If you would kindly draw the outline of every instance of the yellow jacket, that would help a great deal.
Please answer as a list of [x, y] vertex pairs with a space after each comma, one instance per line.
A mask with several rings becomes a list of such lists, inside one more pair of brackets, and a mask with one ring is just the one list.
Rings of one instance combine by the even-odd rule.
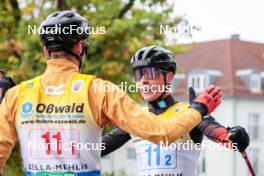
[[[137, 103], [130, 98], [125, 92], [117, 91], [99, 91], [94, 87], [106, 86], [110, 87], [115, 85], [108, 81], [97, 78], [93, 78], [90, 83], [87, 94], [89, 95], [87, 100], [90, 107], [93, 118], [99, 127], [103, 127], [113, 125], [115, 125], [131, 134], [153, 142], [158, 143], [161, 141], [171, 143], [190, 131], [193, 128], [201, 122], [201, 116], [199, 112], [194, 109], [188, 109], [179, 114], [175, 117], [166, 119], [158, 119], [156, 116], [149, 112], [142, 110]], [[16, 122], [16, 114], [18, 111], [19, 84], [8, 91], [0, 107], [0, 171], [2, 170], [8, 158], [17, 139]], [[48, 85], [59, 85], [70, 80], [73, 74], [79, 71], [77, 66], [68, 60], [61, 58], [63, 59], [52, 59], [47, 61], [47, 69], [44, 74], [41, 75], [41, 86], [44, 87]]]

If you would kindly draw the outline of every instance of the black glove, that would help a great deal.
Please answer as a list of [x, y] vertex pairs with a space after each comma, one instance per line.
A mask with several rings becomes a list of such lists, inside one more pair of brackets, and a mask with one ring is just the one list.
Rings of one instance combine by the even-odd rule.
[[9, 85], [10, 88], [14, 87], [16, 84], [12, 78], [8, 76], [4, 76], [4, 80], [8, 81]]
[[231, 128], [228, 127], [227, 129], [230, 135], [229, 136], [229, 140], [230, 140], [237, 145], [237, 147], [239, 151], [239, 152], [243, 152], [249, 145], [250, 139], [248, 134], [244, 128], [240, 126], [236, 126]]
[[0, 80], [0, 89], [1, 87], [4, 91], [5, 90], [10, 88], [10, 85], [8, 81], [4, 80]]

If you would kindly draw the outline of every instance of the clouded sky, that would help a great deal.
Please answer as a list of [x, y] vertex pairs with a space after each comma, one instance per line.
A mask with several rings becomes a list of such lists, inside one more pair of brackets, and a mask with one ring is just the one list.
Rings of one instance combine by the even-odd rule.
[[191, 40], [184, 37], [182, 37], [178, 40], [181, 42], [189, 42], [194, 41], [196, 42], [230, 38], [231, 34], [235, 33], [239, 33], [241, 40], [245, 40], [250, 41], [264, 43], [264, 0], [169, 0], [174, 3], [175, 9], [177, 15], [185, 15], [186, 18], [192, 26], [194, 25], [201, 26], [201, 31], [193, 32], [193, 37]]

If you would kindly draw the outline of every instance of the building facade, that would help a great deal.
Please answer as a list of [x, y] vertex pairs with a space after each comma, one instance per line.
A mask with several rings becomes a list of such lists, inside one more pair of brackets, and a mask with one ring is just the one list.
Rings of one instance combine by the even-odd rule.
[[[222, 103], [218, 109], [212, 114], [219, 122], [225, 126], [231, 126], [240, 125], [246, 128], [249, 133], [251, 141], [249, 148], [247, 150], [249, 157], [255, 171], [258, 176], [264, 176], [264, 142], [263, 138], [264, 120], [264, 44], [242, 41], [237, 37], [233, 39], [204, 42], [186, 46], [189, 50], [183, 54], [179, 54], [176, 58], [179, 66], [183, 71], [175, 77], [174, 88], [175, 86], [174, 94], [177, 99], [186, 100], [188, 87], [193, 86], [198, 93], [211, 84], [218, 86], [222, 89], [224, 95]], [[203, 176], [234, 176], [249, 175], [247, 167], [239, 152], [227, 151], [222, 151], [205, 149], [200, 156], [201, 161], [199, 171]]]

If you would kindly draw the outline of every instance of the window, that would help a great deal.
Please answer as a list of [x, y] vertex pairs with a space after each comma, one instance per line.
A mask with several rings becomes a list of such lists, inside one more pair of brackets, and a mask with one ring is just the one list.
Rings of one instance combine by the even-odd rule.
[[134, 148], [127, 148], [127, 158], [132, 160], [136, 160], [136, 153]]
[[250, 138], [253, 141], [259, 141], [260, 139], [260, 117], [259, 113], [252, 112], [248, 114], [248, 130]]
[[261, 76], [257, 74], [252, 74], [250, 77], [249, 85], [250, 89], [251, 92], [256, 93], [261, 93]]
[[195, 75], [190, 75], [189, 78], [189, 82], [188, 80], [189, 87], [192, 87], [196, 90], [194, 91], [200, 92], [204, 90], [209, 84], [208, 75], [204, 74], [199, 74]]

